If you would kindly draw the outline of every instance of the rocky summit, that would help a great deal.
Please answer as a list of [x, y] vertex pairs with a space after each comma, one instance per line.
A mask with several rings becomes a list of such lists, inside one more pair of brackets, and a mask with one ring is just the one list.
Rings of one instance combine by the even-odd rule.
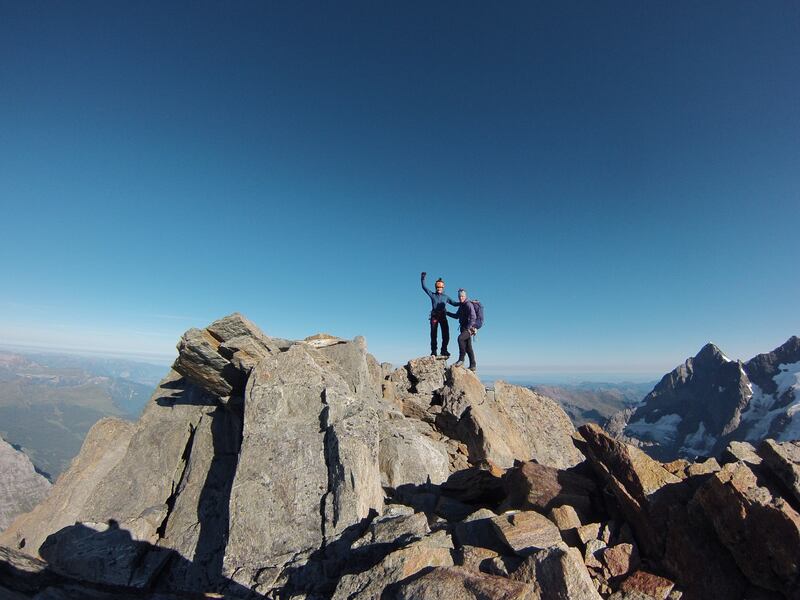
[[732, 443], [720, 460], [660, 462], [591, 424], [576, 430], [556, 402], [530, 390], [498, 381], [488, 390], [472, 372], [431, 357], [416, 358], [397, 369], [370, 356], [364, 338], [345, 340], [324, 334], [296, 341], [271, 338], [240, 314], [234, 314], [181, 336], [178, 357], [135, 425], [109, 417], [93, 426], [80, 452], [43, 501], [0, 533], [0, 597], [50, 599], [172, 598], [367, 599], [509, 599], [796, 598], [800, 596], [800, 453], [795, 443], [772, 439], [758, 448]]

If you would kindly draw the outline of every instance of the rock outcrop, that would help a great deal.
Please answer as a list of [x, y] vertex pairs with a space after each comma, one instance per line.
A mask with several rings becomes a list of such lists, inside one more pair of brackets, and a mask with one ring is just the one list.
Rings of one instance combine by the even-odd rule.
[[78, 457], [40, 505], [14, 522], [0, 540], [0, 593], [12, 598], [234, 598], [367, 600], [377, 598], [672, 599], [798, 597], [800, 529], [797, 444], [767, 441], [757, 449], [731, 442], [722, 460], [660, 462], [591, 424], [575, 432], [564, 412], [547, 397], [499, 381], [488, 391], [473, 373], [431, 357], [416, 359], [396, 370], [368, 355], [364, 338], [345, 340], [323, 333], [295, 342], [270, 338], [237, 313], [181, 337], [179, 357], [136, 424], [104, 419], [91, 430]]
[[0, 533], [4, 530], [17, 515], [26, 513], [35, 507], [47, 494], [51, 486], [50, 482], [43, 476], [36, 471], [28, 456], [13, 447], [0, 437]]

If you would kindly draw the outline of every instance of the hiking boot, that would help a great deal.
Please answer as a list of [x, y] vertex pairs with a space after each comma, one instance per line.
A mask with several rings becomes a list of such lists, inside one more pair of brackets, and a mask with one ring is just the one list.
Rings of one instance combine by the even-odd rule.
[[451, 357], [450, 353], [445, 351], [440, 354], [440, 356], [445, 358], [448, 359]]
[[430, 356], [436, 357], [437, 355], [435, 351], [431, 352]]
[[468, 367], [470, 371], [475, 372], [476, 372], [476, 365], [472, 365]]
[[453, 364], [454, 367], [462, 367], [464, 363], [462, 363], [464, 362], [460, 360]]

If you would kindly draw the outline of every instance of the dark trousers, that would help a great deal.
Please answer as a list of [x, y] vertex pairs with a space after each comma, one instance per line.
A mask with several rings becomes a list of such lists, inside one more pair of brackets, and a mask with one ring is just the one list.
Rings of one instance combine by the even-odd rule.
[[449, 332], [449, 326], [446, 315], [443, 318], [431, 317], [430, 322], [430, 333], [431, 353], [435, 355], [437, 348], [437, 328], [441, 326], [441, 331], [442, 341], [440, 354], [449, 354], [447, 349], [449, 342], [450, 335]]
[[473, 350], [472, 337], [469, 331], [462, 331], [458, 337], [459, 353], [458, 361], [463, 362], [466, 354], [469, 358], [469, 367], [476, 366], [476, 362]]

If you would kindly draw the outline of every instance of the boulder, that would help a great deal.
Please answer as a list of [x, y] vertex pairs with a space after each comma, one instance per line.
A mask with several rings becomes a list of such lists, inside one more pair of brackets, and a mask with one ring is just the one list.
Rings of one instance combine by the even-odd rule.
[[558, 528], [565, 543], [573, 547], [577, 547], [580, 542], [577, 531], [581, 526], [581, 522], [577, 513], [571, 505], [556, 506], [548, 512], [548, 517]]
[[754, 446], [748, 442], [732, 441], [728, 445], [722, 454], [722, 462], [725, 463], [740, 461], [744, 462], [752, 466], [756, 466], [762, 463], [762, 458], [758, 455]]
[[443, 409], [436, 419], [437, 426], [450, 437], [460, 440], [467, 446], [470, 463], [474, 464], [487, 460], [501, 468], [511, 468], [516, 460], [525, 461], [534, 459], [541, 463], [564, 469], [580, 462], [581, 456], [572, 442], [573, 426], [564, 412], [555, 402], [524, 388], [496, 382], [494, 394], [487, 394], [483, 385], [474, 373], [466, 369], [449, 368], [445, 385], [439, 392]]
[[407, 372], [410, 385], [408, 390], [416, 394], [423, 394], [432, 392], [439, 389], [444, 385], [445, 377], [446, 361], [437, 358], [433, 356], [426, 356], [409, 361], [405, 368]]
[[654, 598], [656, 600], [666, 600], [674, 587], [674, 583], [668, 579], [642, 570], [637, 570], [625, 579], [620, 586], [620, 590], [624, 592], [638, 592]]
[[407, 484], [417, 485], [427, 483], [442, 484], [450, 474], [450, 458], [446, 445], [433, 439], [424, 433], [432, 433], [430, 426], [424, 423], [406, 418], [398, 413], [384, 413], [385, 417], [379, 421], [379, 462], [383, 485], [392, 489]]
[[263, 334], [260, 329], [239, 313], [235, 313], [216, 321], [203, 330], [193, 328], [184, 333], [177, 346], [179, 355], [172, 368], [195, 384], [225, 401], [232, 396], [241, 396], [249, 373], [258, 361], [266, 357], [280, 352], [280, 345]]
[[697, 492], [696, 498], [723, 544], [728, 548], [742, 572], [753, 583], [764, 588], [777, 591], [788, 597], [800, 597], [800, 562], [797, 557], [800, 546], [800, 514], [786, 501], [760, 482], [756, 474], [744, 462], [726, 464], [722, 470], [714, 474]]
[[398, 585], [393, 591], [393, 597], [399, 600], [439, 600], [443, 598], [450, 600], [482, 600], [486, 599], [507, 600], [539, 600], [538, 596], [531, 585], [510, 580], [504, 577], [479, 573], [460, 567], [442, 567], [432, 569], [419, 577], [411, 579]]
[[522, 512], [510, 512], [490, 519], [501, 541], [519, 556], [527, 556], [539, 550], [562, 544], [560, 532], [551, 521], [544, 516], [534, 511], [526, 511]]
[[507, 496], [502, 505], [504, 509], [532, 509], [545, 513], [556, 506], [569, 505], [583, 509], [590, 508], [592, 504], [591, 497], [597, 490], [594, 481], [584, 476], [567, 470], [562, 470], [529, 461], [518, 465], [507, 471], [503, 481]]
[[386, 588], [431, 567], [453, 566], [452, 553], [453, 547], [452, 542], [445, 532], [438, 531], [389, 554], [378, 563], [367, 570], [357, 573], [346, 574], [340, 579], [331, 600], [368, 600], [381, 597]]
[[552, 547], [537, 552], [527, 557], [518, 569], [510, 575], [511, 579], [530, 583], [535, 589], [536, 597], [545, 600], [552, 598], [560, 598], [572, 600], [599, 600], [600, 596], [595, 587], [578, 551], [572, 548]]
[[779, 443], [768, 438], [761, 445], [758, 452], [767, 468], [791, 491], [795, 499], [800, 503], [800, 441], [792, 441]]
[[618, 545], [609, 546], [600, 551], [600, 560], [609, 573], [611, 578], [620, 578], [628, 574], [634, 569], [638, 567], [639, 561], [638, 553], [633, 545], [628, 543], [616, 544]]

